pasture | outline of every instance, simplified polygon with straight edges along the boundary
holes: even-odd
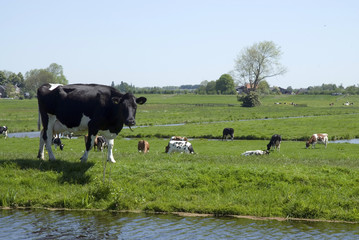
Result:
[[[152,95],[147,95],[148,103],[139,107],[136,118],[138,125],[146,126],[123,130],[115,141],[114,156],[117,163],[107,165],[106,178],[103,182],[104,153],[91,151],[87,164],[81,164],[79,160],[84,149],[83,139],[62,139],[66,149],[54,151],[58,161],[53,162],[36,160],[39,139],[23,138],[0,138],[0,206],[5,207],[41,207],[120,210],[133,211],[206,213],[218,215],[249,215],[267,217],[301,218],[350,221],[359,222],[359,189],[358,144],[329,144],[327,150],[319,143],[315,149],[305,149],[304,140],[314,132],[327,132],[330,138],[352,138],[358,136],[359,96],[270,96],[263,98],[261,107],[249,109],[240,107],[234,96]],[[0,108],[0,125],[6,125],[10,128],[28,131],[36,131],[37,111],[37,102],[33,100],[1,101]],[[190,137],[196,154],[164,154],[168,141],[167,136],[184,135]],[[281,134],[286,141],[282,143],[280,152],[274,151],[265,156],[240,156],[247,150],[264,149],[273,133]],[[235,141],[218,141],[224,127],[234,127]],[[137,153],[137,142],[141,137],[150,142],[150,153],[144,154]],[[155,126],[174,123],[187,123],[179,126]],[[342,106],[345,101],[354,102],[353,106]],[[296,102],[297,107],[283,102]],[[335,106],[328,106],[333,101]],[[21,124],[15,125],[17,119]]]

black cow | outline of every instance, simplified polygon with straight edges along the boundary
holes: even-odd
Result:
[[[7,138],[8,134],[8,130],[7,126],[0,126],[0,134],[3,134],[5,136],[5,140]]]
[[[228,136],[230,136],[232,141],[234,137],[234,129],[232,128],[224,128],[223,133],[222,140],[223,142],[223,139],[227,139]]]
[[[267,146],[267,150],[270,150],[271,148],[278,149],[276,150],[280,151],[280,146],[282,139],[281,135],[275,134],[271,137],[271,139],[268,145]]]
[[[122,129],[124,124],[130,127],[135,125],[135,119],[137,104],[144,104],[147,99],[143,97],[137,98],[133,95],[129,93],[123,94],[114,88],[108,86],[95,84],[84,84],[58,85],[44,84],[38,88],[37,93],[40,117],[43,125],[43,130],[40,139],[40,143],[38,157],[44,160],[44,148],[45,144],[49,155],[49,160],[56,160],[51,148],[51,142],[54,131],[57,133],[66,131],[71,132],[76,132],[87,131],[89,137],[86,143],[86,149],[81,159],[82,162],[86,162],[88,158],[88,154],[92,147],[96,136],[100,132],[108,141],[108,152],[107,161],[115,162],[112,151],[114,143],[114,139]]]

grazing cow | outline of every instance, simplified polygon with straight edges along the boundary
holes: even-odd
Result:
[[[8,135],[8,130],[7,126],[0,126],[0,134],[1,134],[5,136],[4,138],[6,139]]]
[[[247,151],[241,154],[241,155],[245,156],[256,155],[262,155],[269,154],[269,151],[267,150],[254,150],[250,151]]]
[[[234,129],[232,128],[224,128],[223,133],[222,140],[222,142],[224,138],[225,139],[227,140],[227,137],[230,136],[232,141],[234,137]]]
[[[188,153],[194,154],[195,153],[191,143],[186,141],[170,141],[166,147],[166,148],[165,152],[169,154],[173,152]]]
[[[103,136],[97,136],[97,141],[96,143],[97,151],[101,151],[101,152],[105,149],[103,148],[108,148],[108,146],[106,138]]]
[[[52,139],[52,143],[54,146],[56,150],[58,146],[60,149],[61,150],[63,150],[64,146],[64,144],[62,144],[61,139],[58,137],[53,137]]]
[[[318,143],[324,144],[325,146],[325,148],[327,148],[328,140],[328,134],[324,133],[322,134],[313,134],[309,140],[309,141],[306,142],[306,147],[307,149],[310,145],[311,143],[313,149],[314,147],[315,149],[315,144]]]
[[[271,150],[271,148],[276,149],[279,151],[280,151],[280,146],[282,139],[281,135],[276,134],[272,136],[268,145],[267,146],[267,150]]]
[[[141,152],[145,153],[149,152],[150,146],[148,142],[144,140],[140,140],[138,143],[138,151]]]
[[[87,161],[89,152],[93,146],[96,135],[100,132],[108,141],[108,151],[107,160],[114,163],[113,151],[114,139],[122,129],[124,124],[130,127],[135,125],[135,119],[137,104],[144,104],[147,99],[143,97],[137,98],[133,95],[129,93],[123,94],[114,88],[108,86],[95,84],[73,84],[64,86],[60,85],[54,88],[51,84],[44,84],[38,88],[37,93],[40,117],[43,125],[43,133],[40,137],[40,143],[38,157],[44,160],[44,147],[45,145],[49,155],[49,160],[56,160],[51,148],[51,139],[56,125],[56,132],[76,132],[87,131],[89,136],[86,143],[86,148],[81,159],[82,163]]]
[[[176,136],[172,136],[170,140],[173,141],[188,141],[188,138],[186,137]]]

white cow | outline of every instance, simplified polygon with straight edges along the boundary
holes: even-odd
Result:
[[[269,151],[268,150],[264,151],[266,150],[250,150],[252,151],[247,151],[241,154],[241,155],[245,156],[256,155],[262,155],[269,154]]]
[[[165,152],[169,154],[173,152],[188,153],[189,153],[193,154],[194,152],[193,148],[191,143],[186,141],[169,141],[168,145],[166,146],[166,150]]]

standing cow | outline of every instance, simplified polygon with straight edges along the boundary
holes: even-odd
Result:
[[[280,146],[282,139],[281,135],[275,134],[271,137],[271,139],[268,145],[267,146],[267,150],[271,150],[271,148],[276,149],[279,151],[280,151]]]
[[[230,137],[232,141],[234,138],[234,129],[232,128],[224,128],[223,131],[222,142],[224,138],[225,139],[227,140],[227,137]]]
[[[106,137],[108,144],[108,153],[107,160],[114,163],[113,151],[114,139],[122,129],[124,124],[130,127],[135,125],[135,119],[137,104],[144,104],[147,99],[143,97],[137,98],[133,95],[129,93],[123,94],[114,88],[108,86],[95,84],[84,84],[58,85],[44,84],[38,88],[37,93],[40,117],[43,125],[43,132],[40,137],[40,143],[38,155],[39,159],[44,159],[44,147],[45,145],[49,155],[49,160],[56,160],[51,147],[51,141],[54,131],[59,132],[76,132],[87,131],[89,136],[86,144],[86,148],[81,159],[82,163],[87,161],[89,152],[93,146],[96,135],[99,133]]]
[[[172,141],[171,139],[165,149],[166,154],[167,153],[170,154],[173,152],[188,153],[193,154],[195,153],[191,143],[186,141]]]
[[[6,139],[8,135],[8,130],[7,126],[0,126],[0,134],[2,134],[6,137],[3,138]]]
[[[324,133],[322,134],[313,134],[310,139],[306,142],[306,148],[308,148],[311,144],[313,149],[314,148],[315,148],[316,143],[320,143],[325,145],[325,148],[327,148],[328,140],[328,134]]]

